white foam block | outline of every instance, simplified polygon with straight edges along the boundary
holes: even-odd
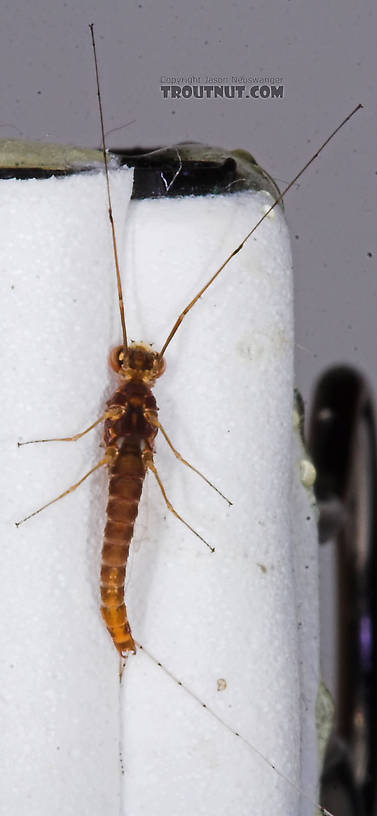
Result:
[[[17,440],[67,435],[85,427],[101,413],[108,384],[107,349],[112,340],[113,266],[102,176],[96,174],[59,179],[0,182],[2,357],[1,578],[1,653],[2,723],[1,734],[2,808],[9,813],[33,816],[90,814],[94,816],[119,816],[120,775],[119,770],[119,674],[98,614],[98,568],[105,501],[105,473],[16,529],[14,523],[77,481],[100,457],[101,431],[76,443],[54,443],[17,448]],[[125,172],[112,179],[116,203],[125,213],[133,179]]]
[[[97,473],[78,490],[15,530],[13,523],[78,480],[101,456],[99,429],[78,442],[16,447],[16,440],[71,434],[81,430],[102,413],[105,399],[116,384],[107,367],[108,349],[121,340],[102,176],[88,175],[56,180],[1,183],[1,262],[6,345],[3,364],[4,458],[2,494],[7,496],[4,514],[2,594],[3,692],[8,714],[4,760],[13,801],[39,816],[53,812],[57,799],[61,816],[81,812],[100,816],[122,813],[134,816],[189,816],[193,814],[302,816],[297,792],[232,731],[237,731],[293,782],[300,784],[303,754],[300,697],[303,693],[291,530],[293,342],[291,265],[286,225],[277,207],[186,318],[166,353],[167,370],[155,388],[161,420],[176,448],[234,501],[232,508],[173,456],[160,434],[155,461],[168,496],[178,512],[217,550],[213,554],[168,512],[152,475],[147,475],[128,568],[127,605],[134,636],[167,669],[219,716],[220,722],[142,652],[129,658],[123,677],[121,731],[125,775],[120,782],[118,657],[98,613],[98,569],[106,501],[106,473]],[[129,337],[161,347],[177,315],[272,202],[267,193],[215,197],[131,202],[127,170],[111,174]],[[305,780],[311,783],[316,763],[310,759]]]

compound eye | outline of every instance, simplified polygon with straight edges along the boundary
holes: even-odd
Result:
[[[121,369],[124,355],[123,346],[118,346],[113,349],[110,354],[109,359],[109,365],[114,371],[118,373]]]
[[[156,375],[156,377],[160,377],[165,371],[166,367],[166,363],[164,358],[161,358],[158,363]]]

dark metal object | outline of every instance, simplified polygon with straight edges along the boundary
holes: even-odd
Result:
[[[275,200],[280,192],[274,181],[248,152],[241,150],[230,151],[198,143],[182,143],[170,147],[154,148],[112,149],[109,153],[109,167],[114,168],[124,165],[135,168],[132,198],[137,199],[147,198],[233,193],[245,190],[267,190]],[[46,143],[25,142],[17,140],[0,140],[0,178],[14,178],[23,179],[70,175],[103,168],[103,158],[100,150],[83,149]]]
[[[338,583],[338,639],[335,646],[338,664],[334,730],[327,750],[322,781],[321,803],[337,816],[377,816],[377,619],[376,583],[377,577],[377,505],[376,442],[372,400],[366,380],[354,369],[345,366],[331,369],[322,376],[316,388],[311,415],[308,447],[318,474],[315,490],[320,512],[320,539],[323,544],[331,540],[336,544]]]
[[[266,190],[276,199],[280,193],[279,189],[274,181],[249,153],[241,150],[227,151],[221,148],[213,147],[204,144],[187,142],[168,147],[148,149],[136,148],[132,150],[124,149],[112,150],[110,154],[118,157],[121,164],[135,167],[133,198],[142,198],[149,197],[216,194],[238,192],[244,190]]]

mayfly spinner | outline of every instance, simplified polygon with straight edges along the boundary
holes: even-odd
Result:
[[[109,495],[101,565],[101,611],[104,622],[120,655],[125,656],[136,649],[127,614],[124,598],[124,586],[127,561],[144,480],[148,469],[154,474],[168,509],[196,536],[213,552],[215,548],[181,517],[169,501],[154,462],[154,441],[159,430],[178,459],[194,471],[227,501],[231,503],[204,475],[184,459],[174,446],[158,417],[158,409],[152,390],[156,380],[161,377],[165,369],[164,355],[183,320],[200,298],[250,238],[260,225],[339,130],[362,106],[358,105],[332,133],[250,230],[178,316],[160,351],[155,351],[147,344],[128,341],[112,205],[95,42],[92,24],[91,31],[98,99],[109,218],[111,229],[123,343],[111,351],[110,364],[119,376],[119,386],[107,402],[103,415],[82,432],[70,437],[34,441],[73,441],[79,439],[100,423],[104,422],[105,453],[101,460],[78,481],[61,494],[18,522],[17,526],[73,491],[93,472],[104,466],[109,469]]]

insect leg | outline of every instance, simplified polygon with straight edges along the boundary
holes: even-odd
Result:
[[[144,411],[144,415],[148,422],[158,428],[161,432],[177,459],[197,474],[227,502],[230,507],[233,504],[216,486],[195,467],[186,460],[184,458],[174,447],[164,428],[161,424],[148,410]]]
[[[142,455],[146,469],[150,469],[153,473],[158,483],[167,507],[172,514],[179,520],[197,537],[209,548],[212,553],[216,550],[211,545],[193,528],[177,513],[168,499],[165,491],[153,461],[153,456],[150,450],[143,450]]]
[[[18,522],[15,522],[15,526],[18,527],[26,521],[39,513],[51,505],[55,503],[73,491],[78,487],[94,472],[101,467],[112,462],[117,454],[117,450],[114,448],[108,448],[106,451],[105,456],[92,468],[77,482],[72,485],[62,493]]]
[[[54,438],[31,440],[24,442],[18,442],[16,446],[20,447],[24,445],[46,442],[57,441],[76,441],[82,437],[104,420],[109,419],[117,420],[121,417],[125,410],[124,406],[112,406],[103,415],[83,431],[72,436],[60,438]]]

